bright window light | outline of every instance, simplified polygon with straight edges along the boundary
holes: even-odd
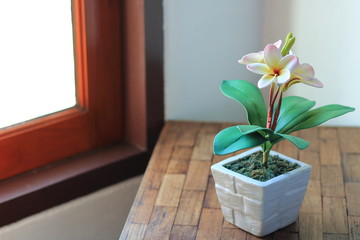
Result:
[[[76,104],[74,59],[73,34],[71,11],[71,0],[18,0],[14,1],[0,0],[0,28],[1,32],[0,39],[0,128],[12,125],[72,107]]]

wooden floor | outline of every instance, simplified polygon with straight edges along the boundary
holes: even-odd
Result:
[[[152,156],[120,239],[132,239],[136,240],[147,239],[153,240],[162,239],[182,239],[186,240],[197,239],[211,240],[226,239],[248,240],[253,239],[294,240],[349,239],[360,240],[360,128],[337,128],[323,127],[300,131],[297,135],[311,142],[311,146],[307,149],[299,151],[290,143],[283,141],[276,146],[275,150],[304,162],[311,164],[313,168],[309,186],[297,222],[266,237],[259,238],[247,233],[224,221],[216,196],[214,188],[214,181],[210,172],[210,165],[227,157],[212,156],[212,143],[214,135],[221,129],[225,128],[229,124],[188,122],[168,122],[165,126]]]

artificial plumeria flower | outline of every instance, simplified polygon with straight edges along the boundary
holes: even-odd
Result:
[[[265,47],[263,55],[264,63],[254,62],[256,63],[251,63],[246,66],[248,70],[258,74],[263,74],[263,76],[258,82],[258,87],[263,88],[268,86],[273,82],[279,85],[283,84],[290,80],[291,75],[294,71],[298,64],[298,58],[293,55],[287,55],[283,57],[278,47],[274,44],[270,44]]]
[[[263,55],[264,51],[259,51],[261,52],[246,54],[248,55],[243,56],[242,59],[239,60],[238,63],[246,65],[253,63],[264,63],[264,59]],[[279,40],[272,45],[274,45],[279,49],[281,45],[282,41],[280,40]]]
[[[291,75],[290,79],[284,86],[284,91],[288,89],[291,85],[298,83],[303,83],[312,86],[320,88],[324,87],[323,86],[322,82],[318,80],[318,79],[314,77],[315,73],[314,69],[313,68],[310,64],[304,63],[302,64],[298,64],[296,68],[292,74]]]

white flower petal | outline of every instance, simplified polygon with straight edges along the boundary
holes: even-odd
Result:
[[[279,84],[283,84],[287,82],[290,78],[291,74],[289,70],[287,69],[283,69],[278,73],[280,74],[276,76],[276,82]]]
[[[283,41],[279,40],[272,45],[275,45],[279,50],[280,48],[280,47],[282,43],[282,42]]]
[[[309,78],[303,77],[305,78],[300,78],[300,82],[301,82],[308,85],[315,87],[322,88],[324,86],[323,83],[316,78]]]
[[[264,58],[265,62],[271,69],[278,68],[280,60],[281,60],[282,56],[279,50],[276,46],[272,44],[268,44],[265,49],[264,52]]]
[[[315,74],[315,72],[313,68],[310,64],[305,63],[301,64],[298,72],[298,73],[305,76],[311,77],[313,78]]]
[[[251,53],[249,54],[248,54],[242,57],[242,59],[238,61],[239,63],[247,65],[253,63],[261,63],[263,61],[263,57],[262,54],[258,53]]]
[[[287,55],[281,59],[279,65],[279,67],[283,69],[287,69],[291,72],[292,72],[299,66],[299,62],[297,57],[294,55]]]
[[[273,82],[275,78],[274,76],[270,74],[267,74],[263,76],[258,82],[258,88],[263,88],[268,86]]]
[[[254,63],[250,64],[246,66],[248,70],[249,70],[255,73],[260,74],[271,74],[272,72],[270,68],[265,64],[261,63]]]

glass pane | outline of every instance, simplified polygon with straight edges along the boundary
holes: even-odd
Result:
[[[0,0],[0,27],[1,31],[0,44],[0,127],[8,126],[62,110],[72,107],[76,104],[73,39],[73,34],[71,14],[71,0],[18,0],[14,1]]]

